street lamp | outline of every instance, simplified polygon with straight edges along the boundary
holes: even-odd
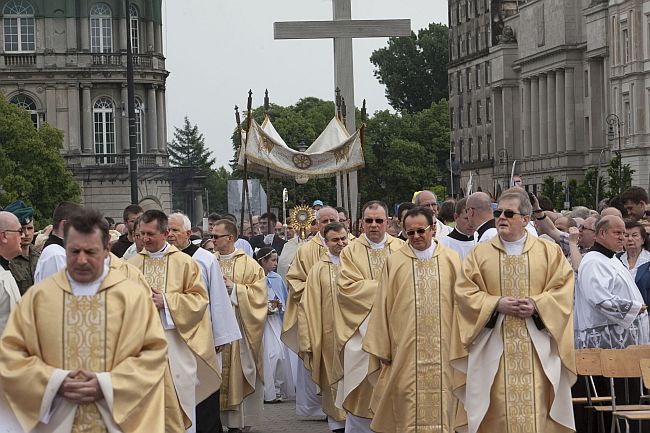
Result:
[[[618,137],[618,150],[615,152],[618,158],[619,165],[618,188],[618,193],[621,194],[622,190],[622,165],[621,142],[621,127],[622,123],[618,115],[612,113],[607,116],[606,121],[608,128],[607,136],[609,141],[614,141],[615,138]],[[614,130],[616,125],[616,131]]]

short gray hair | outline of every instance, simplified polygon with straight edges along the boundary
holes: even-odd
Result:
[[[191,222],[188,216],[182,213],[178,212],[169,215],[168,218],[169,220],[179,218],[182,220],[183,224],[183,229],[186,231],[190,231],[192,226],[191,227]]]
[[[532,214],[532,205],[528,196],[525,192],[518,188],[512,188],[505,191],[500,197],[498,201],[499,203],[504,200],[509,199],[515,199],[519,200],[519,211],[522,215],[529,216]]]
[[[438,199],[436,194],[432,191],[428,190],[422,190],[417,194],[415,198],[414,203],[417,206],[421,206],[420,201],[420,195],[425,192],[427,192],[433,195],[436,202],[437,202]]]

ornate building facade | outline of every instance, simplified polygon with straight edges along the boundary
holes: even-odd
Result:
[[[460,156],[462,173],[461,186],[466,186],[471,174],[473,189],[496,193],[508,186],[514,162],[514,173],[522,176],[527,190],[537,193],[544,178],[550,175],[563,182],[573,178],[580,179],[586,168],[605,163],[620,149],[624,163],[634,168],[633,184],[648,187],[650,68],[650,1],[550,0],[504,1],[450,0],[450,43],[452,48],[456,40],[471,39],[482,16],[491,17],[491,38],[485,39],[490,45],[474,52],[451,51],[450,76],[450,116],[452,120],[452,146]],[[476,64],[485,64],[488,72],[484,82],[477,82]],[[472,17],[454,15],[452,5],[473,11]],[[482,119],[491,120],[487,125]]]
[[[127,37],[131,38],[134,56],[136,108],[136,139],[138,151],[138,188],[141,201],[169,211],[171,207],[171,192],[166,141],[165,83],[168,73],[165,68],[160,0],[130,0],[128,14],[123,0],[0,0],[0,92],[11,102],[21,106],[30,112],[36,128],[44,121],[64,132],[64,155],[67,166],[81,184],[83,204],[94,207],[119,220],[126,205],[130,204],[130,189],[128,167],[129,136],[127,110],[126,63]],[[132,31],[127,35],[127,19]]]

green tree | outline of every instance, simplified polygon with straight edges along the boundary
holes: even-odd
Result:
[[[590,167],[585,172],[583,180],[576,186],[575,191],[571,191],[570,188],[571,196],[572,206],[585,206],[593,209],[596,204],[597,176],[598,171],[596,167]],[[605,190],[607,183],[606,179],[601,174],[598,189],[598,196],[599,200],[606,197]]]
[[[448,75],[447,71],[448,53],[448,26],[441,24],[431,23],[428,28],[419,30],[418,34],[412,33],[410,37],[390,38],[387,46],[373,52],[370,59],[375,67],[374,74],[382,84],[386,85],[386,96],[391,106],[398,111],[416,112],[428,109],[433,102],[437,102],[444,98],[448,100]]]
[[[564,201],[564,189],[563,185],[561,181],[556,181],[553,176],[548,176],[543,179],[542,190],[542,194],[550,199],[553,203],[554,209],[562,209]]]
[[[208,174],[206,179],[205,184],[209,198],[209,209],[206,205],[207,212],[217,212],[222,213],[227,212],[227,184],[231,177],[231,173],[223,166],[215,170],[211,170]]]
[[[174,127],[174,138],[170,144],[169,142],[167,148],[169,155],[169,159],[170,165],[180,167],[195,167],[200,171],[206,172],[210,170],[215,162],[215,158],[212,157],[212,153],[206,148],[203,134],[199,132],[198,126],[191,123],[186,115],[182,128]]]
[[[609,197],[614,197],[631,186],[632,182],[632,176],[635,171],[631,168],[629,164],[623,164],[621,169],[619,170],[621,166],[621,159],[619,155],[616,155],[610,162],[607,171],[609,178]]]
[[[61,152],[63,148],[63,132],[46,124],[36,130],[28,112],[9,103],[0,95],[0,207],[18,199],[23,200],[35,209],[35,219],[40,226],[50,221],[53,210],[62,201],[80,201],[80,186],[74,179],[71,172],[67,170]]]

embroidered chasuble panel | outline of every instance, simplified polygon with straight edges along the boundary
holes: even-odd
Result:
[[[164,256],[160,258],[153,258],[148,256],[144,258],[143,267],[143,273],[146,281],[152,289],[160,293],[166,293],[168,265],[168,256]]]
[[[106,290],[92,296],[75,296],[69,293],[64,292],[64,301],[63,350],[64,356],[63,369],[67,370],[84,369],[95,372],[106,372],[106,343],[107,315]],[[106,433],[107,429],[95,404],[82,404],[77,407],[73,424],[72,433]]]
[[[528,333],[525,320],[511,315],[506,315],[503,324],[503,363],[505,382],[505,402],[507,419],[508,433],[536,433],[535,381],[534,372],[534,355],[531,338]],[[529,297],[530,291],[530,283],[528,255],[509,256],[502,252],[500,258],[501,295],[519,298]]]
[[[238,341],[225,346],[222,352],[222,370],[221,374],[222,378],[222,384],[220,390],[220,409],[225,410],[232,409],[229,404],[230,384],[230,376],[232,360],[231,360],[233,344],[239,349]],[[224,277],[232,281],[234,281],[235,258],[226,259],[220,258],[219,263]],[[227,288],[229,296],[232,294],[232,289]]]
[[[438,267],[438,258],[434,258],[426,260],[413,260],[413,269],[415,293],[416,327],[416,432],[442,432],[444,428],[443,413],[447,408],[443,408],[443,377],[441,351],[441,340],[440,287]]]
[[[380,249],[367,249],[369,265],[371,274],[371,279],[376,280],[381,274],[384,265],[387,258],[390,254],[390,249],[387,247]]]
[[[219,262],[223,274],[228,280],[234,281],[234,271],[236,259],[232,258],[230,259],[220,259]],[[229,296],[233,289],[228,289]]]

